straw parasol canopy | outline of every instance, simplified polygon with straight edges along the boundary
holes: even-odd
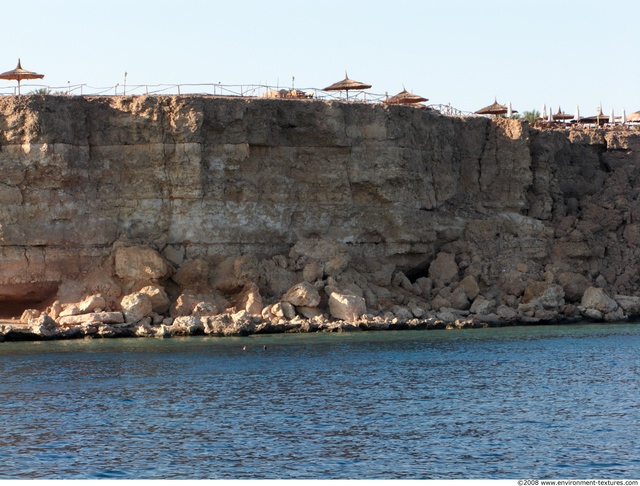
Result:
[[[508,107],[498,104],[496,99],[494,103],[475,112],[475,114],[486,115],[498,115],[507,114],[508,110]],[[512,109],[512,113],[516,113],[518,112]]]
[[[560,106],[557,113],[553,115],[554,122],[555,121],[569,120],[574,118],[574,115],[566,114],[562,112]]]
[[[428,101],[429,100],[420,96],[406,91],[406,89],[402,89],[404,90],[394,96],[390,97],[386,102],[389,104],[414,104]]]
[[[359,90],[370,89],[372,86],[361,82],[349,79],[347,74],[345,71],[345,79],[341,81],[335,83],[323,89],[323,91],[347,91],[347,100],[348,98],[348,94],[350,90]]]
[[[11,80],[17,80],[18,84],[18,94],[20,94],[20,82],[24,79],[30,80],[31,79],[40,79],[44,77],[44,75],[29,71],[22,68],[20,59],[19,58],[17,66],[14,70],[8,71],[0,74],[0,79]]]

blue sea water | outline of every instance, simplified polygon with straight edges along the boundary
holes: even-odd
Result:
[[[116,339],[26,343],[0,343],[0,479],[39,478],[239,479],[428,478],[639,478],[640,470],[637,439],[640,435],[640,324],[548,326],[446,331],[411,331],[332,334],[294,334],[230,338]]]

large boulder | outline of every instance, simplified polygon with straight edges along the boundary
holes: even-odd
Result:
[[[196,303],[191,313],[191,316],[199,317],[204,316],[209,316],[219,314],[219,310],[216,305],[210,302],[201,301],[201,302]]]
[[[366,313],[366,307],[365,298],[348,294],[344,294],[337,292],[332,292],[328,300],[330,313],[332,317],[349,322],[355,321]]]
[[[430,297],[433,286],[433,282],[432,279],[424,277],[419,277],[415,282],[414,286],[420,290],[414,293],[418,294],[416,295],[421,295],[426,298]]]
[[[458,265],[456,264],[454,255],[446,252],[440,252],[436,257],[436,259],[432,261],[429,267],[429,277],[440,286],[446,285],[457,280],[458,274]]]
[[[189,316],[193,311],[195,307],[201,300],[197,296],[192,293],[188,292],[184,292],[177,297],[175,301],[170,307],[170,316],[174,318],[182,316]]]
[[[623,309],[627,316],[636,316],[640,315],[640,297],[634,296],[619,295],[615,295],[614,298],[618,305]]]
[[[162,314],[168,311],[170,307],[171,303],[169,299],[167,294],[163,288],[158,286],[147,286],[142,288],[139,292],[147,295],[150,299],[152,304],[152,308],[153,312],[157,313]]]
[[[480,290],[478,284],[476,280],[473,276],[469,275],[462,279],[459,284],[458,289],[462,289],[466,296],[469,301],[473,301],[479,294]]]
[[[293,319],[296,315],[296,310],[294,306],[290,303],[286,301],[284,301],[279,304],[281,304],[281,308],[285,318],[288,319]]]
[[[205,333],[205,327],[208,317],[194,316],[179,316],[174,319],[171,328],[171,335],[193,335]]]
[[[492,300],[484,298],[482,295],[478,295],[471,305],[470,310],[471,314],[486,315],[492,313],[495,309],[495,302]]]
[[[307,282],[302,282],[291,287],[285,294],[282,299],[282,300],[295,306],[312,307],[317,307],[321,299],[319,292],[314,287],[314,286]]]
[[[451,307],[457,310],[468,310],[471,304],[464,289],[459,287],[450,295],[449,299]]]
[[[29,330],[33,333],[40,336],[47,338],[54,337],[59,329],[58,323],[54,320],[46,313],[40,313],[37,317],[30,320],[29,323]]]
[[[244,254],[237,258],[233,262],[233,274],[238,284],[248,284],[258,280],[260,273],[260,265],[259,260],[255,255],[249,254]]]
[[[64,327],[94,323],[115,324],[124,323],[124,317],[122,312],[97,312],[95,313],[91,313],[75,315],[65,316],[59,318],[59,324]]]
[[[294,271],[286,267],[286,259],[282,258],[278,259],[274,258],[263,261],[261,265],[261,277],[264,282],[266,288],[267,296],[280,296],[284,294],[293,286],[297,283],[302,280],[302,276],[298,276]]]
[[[545,281],[531,282],[526,288],[521,302],[525,304],[534,303],[548,310],[553,309],[557,309],[565,305],[564,295],[564,291],[562,286],[556,284],[552,284]]]
[[[566,300],[570,302],[580,302],[586,289],[589,287],[589,282],[583,275],[572,272],[563,272],[558,277],[558,281],[564,290]]]
[[[264,306],[262,297],[258,286],[254,283],[248,283],[237,297],[237,309],[246,311],[249,315],[260,316]]]
[[[99,312],[103,310],[106,306],[106,301],[104,297],[99,294],[88,296],[79,303],[77,305],[80,313]]]
[[[400,322],[405,323],[414,318],[414,316],[410,309],[406,307],[402,306],[394,306],[392,310],[393,314]]]
[[[24,310],[20,318],[20,322],[25,324],[29,324],[32,320],[34,320],[40,316],[41,312],[35,309],[27,309],[25,310]]]
[[[83,314],[103,311],[106,307],[106,301],[101,294],[86,296],[81,302],[67,305],[67,306],[57,314],[60,316],[67,316]]]
[[[526,278],[524,274],[516,269],[512,269],[501,275],[499,281],[499,287],[502,292],[508,295],[519,297],[524,293],[526,286]]]
[[[547,287],[538,298],[538,300],[543,307],[548,310],[557,309],[565,305],[564,295],[564,291],[562,286],[553,284]]]
[[[146,246],[132,246],[128,247],[120,247],[115,249],[115,267],[116,275],[125,280],[139,281],[161,279],[169,276],[170,272],[170,268],[160,254],[153,248]]]
[[[254,333],[256,329],[255,323],[249,314],[245,311],[240,311],[234,314],[224,314],[200,318],[203,325],[202,329],[204,333],[209,335],[228,336],[248,335]]]
[[[350,256],[347,254],[341,253],[334,256],[324,263],[324,273],[329,276],[334,276],[338,275],[344,271],[348,266],[351,260]]]
[[[305,281],[312,283],[323,278],[324,274],[324,268],[322,264],[316,261],[311,261],[304,266],[303,271],[303,277]]]
[[[606,294],[603,289],[595,287],[588,287],[584,293],[581,302],[582,307],[588,310],[590,309],[595,310],[603,314],[607,314],[615,311],[618,307],[618,303]]]
[[[207,262],[199,257],[195,259],[184,262],[171,278],[175,282],[183,288],[200,289],[207,288],[209,276],[209,266]]]
[[[147,294],[140,292],[134,292],[136,293],[129,294],[123,297],[121,301],[121,308],[127,323],[135,323],[143,319],[144,317],[151,316],[153,312],[153,305],[151,299]]]

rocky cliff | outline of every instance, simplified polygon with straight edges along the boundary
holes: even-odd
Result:
[[[150,285],[166,293],[174,315],[193,315],[195,305],[210,303],[212,313],[246,310],[248,294],[261,304],[250,312],[272,320],[312,314],[337,317],[329,306],[332,294],[362,298],[357,316],[385,316],[403,321],[428,317],[534,322],[581,318],[617,320],[637,314],[640,307],[639,252],[635,246],[640,237],[638,190],[640,133],[623,130],[538,131],[516,120],[448,117],[407,107],[313,101],[221,98],[191,96],[101,97],[29,96],[0,98],[0,311],[6,318],[27,307],[45,307],[57,299],[62,306],[100,292],[109,311],[122,311],[122,299]],[[298,305],[279,316],[284,294],[305,281],[321,298],[315,305]],[[608,307],[583,301],[589,288],[598,290],[599,302],[609,298]],[[175,311],[186,299],[193,296],[187,310]]]

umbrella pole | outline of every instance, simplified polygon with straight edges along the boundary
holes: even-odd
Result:
[[[20,81],[18,78],[17,82],[18,80],[18,96],[20,96],[21,95],[20,90]]]

